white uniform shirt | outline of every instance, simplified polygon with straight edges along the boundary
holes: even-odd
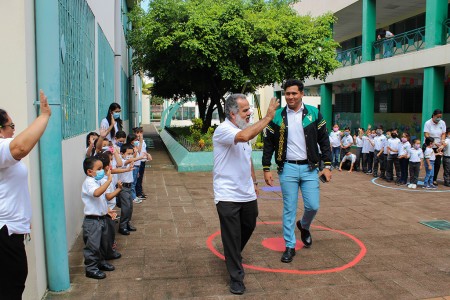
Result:
[[[287,148],[286,156],[286,160],[307,160],[306,143],[302,121],[302,116],[304,107],[303,102],[301,108],[296,112],[286,107],[288,123],[287,125],[288,129]]]
[[[235,144],[234,140],[237,133],[242,131],[230,121],[227,119],[218,126],[213,135],[214,159],[213,177],[214,197],[215,205],[220,201],[241,202],[247,202],[256,200],[256,195],[253,182],[251,175],[251,146],[247,143],[239,143]]]
[[[426,121],[424,125],[424,133],[429,133],[430,137],[434,137],[434,143],[436,144],[440,144],[441,140],[441,136],[446,133],[446,123],[442,120],[440,120],[437,124],[433,122],[432,118],[431,120]],[[433,144],[433,148],[437,148],[437,146]],[[425,138],[424,136],[424,140],[425,142]]]
[[[365,135],[362,138],[363,144],[362,149],[362,153],[369,153],[369,150],[371,145],[369,141],[369,137]]]
[[[87,176],[82,186],[82,190],[81,197],[84,204],[84,214],[87,215],[102,216],[106,215],[107,211],[107,205],[106,200],[104,194],[99,197],[94,197],[94,193],[96,189],[98,189],[101,185],[101,180],[96,181],[93,177]]]
[[[101,129],[105,129],[105,130],[109,128],[110,124],[109,124],[107,119],[105,117],[101,122],[100,127]],[[107,133],[109,134],[105,137],[114,144],[115,144],[115,139],[112,139],[111,137],[111,133]],[[118,128],[118,123],[116,122],[114,126],[115,131],[117,134]]]
[[[368,137],[368,142],[369,152],[374,152],[374,138],[371,136]]]
[[[341,143],[341,132],[339,131],[336,132],[332,131],[329,136],[330,140],[330,143],[332,147],[340,147]]]
[[[131,183],[134,181],[133,176],[133,169],[130,170],[130,171],[122,173],[118,173],[117,176],[117,180],[121,180],[123,184],[124,183]],[[127,169],[128,165],[125,165],[125,163],[127,159],[123,159],[122,157],[122,164],[123,162],[122,169]],[[133,164],[132,162],[131,164]]]
[[[383,154],[388,154],[388,148],[387,150],[388,145],[388,141],[390,138],[388,140],[387,136],[384,142],[383,148],[384,148]]]
[[[8,227],[8,234],[25,234],[30,232],[30,225],[32,213],[31,208],[31,202],[28,187],[28,172],[24,163],[13,158],[10,149],[10,144],[13,139],[11,138],[0,138],[0,229],[5,225]]]
[[[435,154],[432,148],[426,147],[424,154],[424,158],[427,159],[431,160],[429,161],[434,161],[435,159]]]
[[[383,149],[385,143],[386,137],[383,135],[378,136],[374,137],[374,150],[378,152]]]
[[[115,184],[113,184],[114,180],[113,180],[108,187],[105,193],[102,195],[107,204],[107,207],[112,210],[116,205],[116,197],[108,201],[106,198],[106,194],[109,194],[114,192],[115,190]],[[102,185],[107,181],[107,177],[106,176],[101,180],[100,184]]]
[[[398,155],[401,156],[407,154],[411,148],[411,145],[408,141],[404,143],[400,143],[399,146],[398,151]]]
[[[423,152],[421,148],[417,149],[411,147],[409,151],[409,162],[413,162],[416,163],[422,161],[420,160],[424,158],[424,156]]]
[[[447,137],[445,140],[446,145],[443,150],[443,155],[446,156],[450,156],[450,137]]]
[[[349,161],[351,161],[351,165],[352,164],[356,162],[356,155],[354,154],[350,154],[348,155],[344,155],[342,159],[342,162]]]
[[[346,136],[345,135],[342,137],[341,142],[342,146],[346,147],[350,145],[353,145],[353,138],[350,134]]]
[[[396,138],[390,138],[388,141],[388,145],[391,149],[396,150],[398,150],[399,146],[401,143],[400,139]],[[388,154],[398,154],[398,152],[395,152],[388,150]]]
[[[358,148],[362,148],[363,146],[363,141],[361,137],[357,136],[356,139],[356,145]]]

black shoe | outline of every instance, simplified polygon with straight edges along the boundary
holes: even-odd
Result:
[[[119,228],[118,232],[123,235],[130,235],[130,231],[128,229],[120,228]]]
[[[437,181],[433,181],[433,185],[438,186],[438,185]]]
[[[90,272],[86,271],[86,277],[96,279],[102,279],[106,278],[106,274],[99,270],[96,271],[92,272]]]
[[[105,263],[98,266],[99,270],[104,271],[114,271],[115,269],[115,267],[113,265],[106,262]]]
[[[377,178],[379,176],[375,173],[374,172],[373,177]]]
[[[121,254],[119,252],[115,251],[114,250],[114,254],[107,258],[105,259],[108,260],[112,260],[121,258]]]
[[[245,291],[246,289],[244,283],[240,281],[236,281],[232,280],[230,282],[230,292],[234,294],[242,295]]]
[[[301,220],[297,221],[297,228],[300,230],[301,234],[301,239],[303,243],[305,248],[309,248],[312,244],[312,238],[309,230],[303,229],[302,225],[301,224]]]
[[[133,226],[128,223],[127,227],[128,231],[136,231],[137,229]]]
[[[295,252],[295,248],[292,248],[286,247],[286,249],[283,254],[281,258],[281,262],[286,263],[290,263],[293,259],[296,253]]]
[[[138,195],[137,197],[142,199],[146,199],[148,197],[144,194],[140,194],[142,195]]]

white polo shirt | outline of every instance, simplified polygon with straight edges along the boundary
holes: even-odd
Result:
[[[432,148],[426,147],[424,154],[424,158],[427,159],[429,159],[431,161],[435,161],[435,154]]]
[[[131,170],[127,172],[115,174],[117,175],[117,180],[123,181],[121,182],[123,183],[130,183],[134,182],[133,175],[133,169],[131,169]],[[122,169],[127,169],[128,165],[125,165],[126,159],[123,159],[122,157]],[[131,164],[133,164],[132,162]]]
[[[251,154],[252,150],[250,145],[247,142],[235,144],[234,140],[237,133],[242,131],[230,121],[227,119],[217,127],[213,135],[214,159],[213,177],[214,197],[214,201],[216,205],[219,201],[240,202],[247,202],[256,200],[256,195],[253,182],[251,175]]]
[[[443,150],[443,155],[446,156],[450,156],[450,139],[448,136],[445,140],[446,145]]]
[[[332,147],[340,147],[341,137],[341,132],[339,131],[336,132],[332,131],[329,136],[330,140],[330,143]]]
[[[116,197],[108,201],[106,198],[106,194],[109,194],[114,192],[115,191],[115,187],[114,180],[113,180],[108,187],[105,193],[102,195],[107,204],[107,207],[112,210],[116,205]],[[107,177],[106,176],[100,181],[100,185],[102,185],[107,181]]]
[[[401,144],[401,142],[399,138],[390,138],[388,141],[388,147],[390,147],[392,149],[397,150],[397,152],[394,152],[388,149],[388,154],[398,154],[399,144]]]
[[[287,117],[287,123],[288,133],[286,155],[286,160],[306,160],[307,158],[306,142],[304,132],[302,121],[303,117],[304,104],[302,102],[301,108],[296,112],[288,107],[286,107]]]
[[[107,203],[103,194],[99,197],[94,197],[94,193],[96,189],[98,189],[101,185],[101,180],[98,181],[88,175],[82,185],[81,197],[84,204],[84,214],[87,215],[102,216],[106,215],[107,211]]]
[[[101,129],[105,129],[105,130],[109,128],[110,124],[109,124],[107,119],[105,118],[103,119],[102,120],[100,126]],[[106,137],[109,141],[111,141],[115,146],[115,139],[113,139],[112,140],[111,135],[110,131]],[[115,132],[116,134],[118,130],[118,125],[117,120],[114,126]]]
[[[30,233],[30,225],[32,213],[31,210],[31,202],[28,187],[28,172],[24,163],[13,158],[10,149],[10,144],[13,139],[11,138],[0,138],[0,228],[7,224],[9,235],[14,234],[23,234]]]
[[[398,151],[398,155],[401,156],[407,154],[411,148],[411,145],[408,141],[404,143],[400,143],[399,146]]]
[[[357,136],[356,137],[356,145],[358,148],[362,148],[363,146],[363,141],[361,137]]]
[[[446,123],[442,120],[440,120],[437,124],[433,122],[432,118],[431,120],[426,121],[424,125],[424,133],[429,133],[430,137],[433,137],[434,139],[435,144],[440,144],[441,140],[441,136],[446,133]],[[433,148],[437,148],[437,146],[433,144]],[[425,136],[424,138],[424,143],[425,141]]]
[[[411,162],[416,163],[422,161],[420,160],[424,158],[424,156],[423,152],[421,148],[417,149],[411,147],[409,151],[409,162]]]
[[[374,137],[374,150],[378,152],[383,149],[386,138],[384,135],[382,135]]]
[[[351,165],[352,164],[356,162],[356,155],[354,154],[350,154],[348,155],[344,155],[342,159],[342,162],[349,161],[351,161]]]
[[[353,138],[350,134],[346,136],[345,133],[341,140],[342,146],[346,147],[350,145],[353,145]]]

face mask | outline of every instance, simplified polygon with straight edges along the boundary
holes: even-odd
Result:
[[[338,127],[334,127],[333,130],[335,132],[336,132],[340,129]]]
[[[379,137],[382,133],[382,131],[381,130],[377,130],[376,133]]]
[[[136,141],[133,143],[135,147],[138,147],[139,145],[139,141]]]
[[[351,133],[349,132],[344,132],[344,135],[347,136]]]
[[[121,142],[116,142],[116,144],[119,148],[120,147],[124,144]]]
[[[443,119],[441,118],[435,118],[435,123],[437,123],[441,121]]]
[[[370,135],[372,138],[376,136],[376,134],[372,134]]]
[[[115,119],[119,119],[120,117],[120,113],[116,112],[113,113],[113,118]]]
[[[126,158],[124,159],[128,160],[132,158],[134,156],[130,155],[128,155],[124,157]]]
[[[390,135],[393,137],[391,138],[395,138],[393,139],[397,138],[398,135],[394,133]]]
[[[101,148],[103,149],[101,150],[105,151],[109,150],[109,147],[107,146],[105,146]]]
[[[97,170],[96,172],[96,176],[93,178],[96,180],[100,180],[104,177],[105,173],[106,172],[102,169],[103,170]]]
[[[391,138],[391,135],[387,134],[386,136],[388,139]]]
[[[402,143],[408,142],[407,141],[407,139],[403,137],[401,139]]]
[[[420,149],[420,144],[414,144],[414,148],[417,150]]]

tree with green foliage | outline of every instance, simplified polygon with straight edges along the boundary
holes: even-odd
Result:
[[[226,93],[239,92],[245,87],[245,92],[252,92],[258,87],[284,81],[288,78],[297,78],[303,80],[308,77],[324,79],[340,65],[335,59],[335,50],[338,45],[332,38],[332,25],[335,20],[331,13],[316,18],[298,15],[291,5],[296,1],[286,0],[152,0],[147,13],[138,6],[130,13],[130,18],[133,23],[133,29],[128,36],[129,43],[134,50],[133,63],[136,70],[145,70],[148,76],[154,77],[155,83],[152,87],[152,94],[166,98],[178,99],[195,95],[205,130],[210,126],[213,111],[217,109],[221,119],[224,120],[223,103]]]

